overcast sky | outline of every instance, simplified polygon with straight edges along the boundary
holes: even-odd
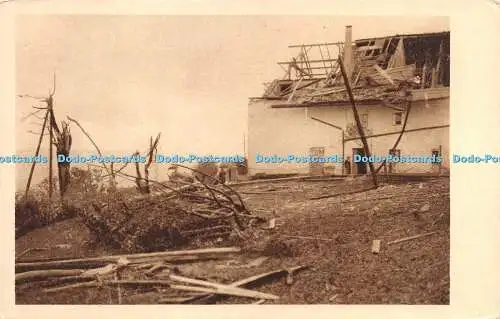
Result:
[[[243,137],[246,130],[248,97],[262,95],[263,83],[283,76],[283,71],[275,62],[288,59],[297,52],[286,47],[290,44],[335,41],[344,41],[344,25],[353,25],[353,38],[449,30],[448,19],[437,17],[361,17],[308,16],[79,16],[20,16],[17,23],[16,61],[18,94],[46,95],[52,85],[52,72],[57,73],[57,89],[55,97],[56,116],[60,121],[67,115],[79,120],[105,152],[145,149],[150,135],[162,132],[161,151],[165,153],[183,153],[216,154],[243,153]],[[40,129],[30,120],[21,123],[21,117],[31,111],[32,99],[18,99],[16,121],[17,149],[34,149],[37,138],[26,131]],[[76,126],[72,126],[73,149],[80,150],[93,148]]]

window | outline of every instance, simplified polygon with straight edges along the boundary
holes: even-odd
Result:
[[[390,149],[389,152],[389,154],[395,157],[400,157],[401,155],[401,151],[398,149]]]
[[[402,123],[402,117],[403,113],[401,112],[395,112],[393,115],[393,125],[401,125]]]
[[[360,120],[363,127],[366,128],[368,127],[368,114],[361,114],[360,116]]]

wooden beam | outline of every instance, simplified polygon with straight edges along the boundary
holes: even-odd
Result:
[[[437,233],[437,231],[433,231],[435,232],[430,232],[418,235],[402,238],[397,240],[391,241],[387,243],[389,245],[398,243],[408,241],[419,238],[432,235],[433,234]]]
[[[53,129],[52,125],[49,125],[49,204],[52,205],[52,201],[51,201],[53,190]],[[52,112],[52,103],[50,103],[49,108],[49,112]]]
[[[324,46],[342,45],[344,43],[342,42],[327,42],[325,43],[307,44],[298,44],[288,45],[288,48],[292,48],[307,47]]]
[[[307,62],[312,63],[317,63],[330,62],[334,62],[338,60],[334,59],[320,59],[318,60],[310,60]],[[289,62],[279,61],[281,62],[277,62],[277,64],[282,65],[287,65],[296,63],[300,63],[300,61],[287,61]]]
[[[427,65],[425,61],[424,63],[422,71],[422,76],[421,89],[424,89],[426,84],[426,80],[427,76],[426,77],[427,69]],[[428,60],[424,60],[426,61]]]
[[[308,87],[321,81],[323,79],[316,79],[312,81],[297,88],[296,90],[300,90],[304,88]],[[280,96],[285,96],[289,94],[290,93],[285,93]]]
[[[291,102],[292,99],[298,87],[301,83],[303,79],[303,77],[301,77],[294,87],[287,101],[287,102]]]
[[[420,131],[437,129],[449,127],[451,125],[447,124],[445,125],[441,125],[411,129],[405,129],[404,133]],[[399,134],[402,132],[400,131],[396,131],[394,132],[384,133],[371,135],[365,136],[368,140],[368,138],[372,138],[386,136],[392,135]],[[346,142],[360,139],[360,137],[355,137],[351,138],[346,138],[345,140]]]
[[[343,107],[349,107],[349,101],[319,101],[317,102],[311,102],[292,104],[282,103],[284,104],[275,104],[271,105],[271,108],[293,108],[316,107],[330,107],[334,106]],[[370,99],[368,100],[362,100],[358,102],[358,105],[381,105],[381,99]]]

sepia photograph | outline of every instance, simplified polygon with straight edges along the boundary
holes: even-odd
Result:
[[[62,304],[81,305],[203,304],[450,305],[450,162],[462,160],[450,151],[450,18],[445,16],[245,15],[160,15],[22,14],[15,18],[15,155],[1,154],[0,162],[15,164],[15,265],[15,304],[20,305]]]

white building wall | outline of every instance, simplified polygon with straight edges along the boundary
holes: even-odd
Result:
[[[400,141],[397,147],[401,152],[401,156],[431,156],[433,149],[441,149],[444,167],[449,167],[449,127],[410,132],[405,132]],[[449,125],[449,99],[443,99],[427,101],[417,101],[412,103],[412,107],[410,112],[406,130],[436,126]],[[396,132],[402,129],[402,125],[393,125],[393,113],[398,111],[378,105],[365,108],[364,111],[368,113],[368,126],[373,134],[380,134],[392,132]],[[372,154],[377,155],[387,155],[389,151],[393,146],[398,137],[398,134],[368,138],[368,143]],[[394,166],[393,172],[402,173],[421,173],[430,172],[434,169],[431,164],[404,163],[399,163]],[[354,141],[348,141],[345,146],[346,152],[352,158],[353,148],[362,148],[361,140]],[[354,119],[351,111],[348,116],[351,123]],[[363,113],[363,107],[359,107],[359,113]]]
[[[301,108],[271,108],[278,101],[268,100],[254,100],[249,104],[248,143],[249,174],[254,175],[259,173],[274,174],[283,174],[298,173],[305,174],[309,172],[309,164],[297,163],[256,163],[256,156],[260,154],[266,156],[276,155],[285,157],[291,154],[299,156],[307,156],[311,147],[324,147],[326,156],[335,155],[342,156],[342,131],[311,119],[310,117],[314,117],[341,127],[345,129],[349,123],[354,123],[354,119],[350,105],[340,106]],[[448,127],[436,129],[405,133],[402,138],[397,148],[401,150],[401,155],[422,156],[430,156],[432,149],[441,147],[443,157],[445,161],[444,166],[448,167],[449,149]],[[449,125],[449,98],[436,100],[413,102],[407,126],[407,130],[418,128],[443,125]],[[401,131],[402,125],[393,125],[393,114],[396,110],[380,105],[363,106],[359,105],[358,110],[359,114],[368,114],[368,128],[367,135]],[[397,134],[379,137],[367,138],[372,155],[387,155],[397,138]],[[431,164],[404,164],[400,163],[394,166],[394,172],[418,173],[432,171]],[[361,148],[362,144],[360,140],[345,142],[345,156],[352,156],[353,148]],[[335,164],[335,173],[340,175],[342,168],[341,164]]]

